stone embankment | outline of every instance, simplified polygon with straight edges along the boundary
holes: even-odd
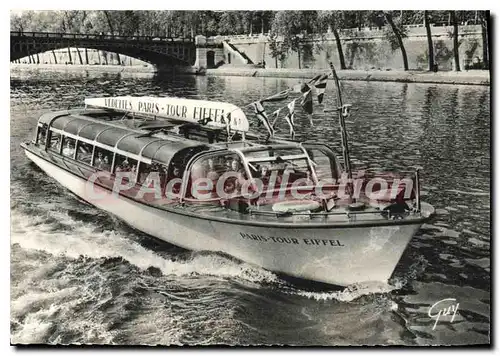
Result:
[[[80,71],[95,72],[101,72],[118,73],[122,72],[133,73],[153,73],[157,70],[151,65],[138,65],[132,66],[110,65],[86,65],[74,64],[70,65],[60,64],[23,64],[11,63],[10,66],[11,71],[28,71],[32,70],[34,71],[38,70],[45,71],[67,71],[76,72]]]
[[[366,70],[338,70],[339,79],[351,81],[375,81],[417,83],[463,84],[466,85],[490,85],[490,73],[486,70],[473,70],[457,72],[451,71],[432,72],[420,71]],[[329,73],[329,70],[297,69],[259,69],[235,67],[233,68],[223,66],[219,68],[206,70],[205,74],[212,76],[237,76],[260,77],[293,78],[309,79],[322,72]]]
[[[473,70],[457,72],[451,71],[432,72],[418,71],[368,70],[339,70],[338,75],[340,80],[355,81],[382,81],[386,82],[427,83],[474,85],[490,85],[490,72],[485,70]],[[321,70],[311,69],[294,69],[290,68],[282,69],[267,69],[238,66],[223,66],[216,69],[198,70],[194,68],[168,68],[160,71],[173,71],[179,74],[215,76],[273,77],[278,78],[289,78],[310,79],[320,73],[330,73],[328,69]],[[153,73],[158,70],[149,65],[145,66],[83,65],[60,65],[42,64],[38,65],[16,64],[11,64],[11,70],[15,71],[24,70],[61,70],[75,72],[79,71],[121,73]]]

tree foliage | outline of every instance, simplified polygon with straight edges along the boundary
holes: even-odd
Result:
[[[289,51],[296,52],[299,56],[299,68],[300,66],[300,54],[303,47],[303,39],[308,35],[318,33],[320,28],[318,18],[318,11],[278,11],[274,17],[269,37],[270,43],[271,55],[281,61],[287,56]]]
[[[326,10],[318,12],[318,26],[320,33],[324,34],[326,32],[332,31],[334,35],[336,43],[340,64],[340,69],[346,69],[345,61],[344,56],[342,44],[340,38],[339,31],[346,27],[347,21],[348,15],[349,17],[348,11],[335,11]]]
[[[236,11],[189,11],[167,10],[117,10],[113,11],[99,10],[83,10],[35,11],[12,12],[10,18],[12,31],[52,31],[57,32],[68,31],[97,33],[102,32],[110,33],[110,24],[115,33],[120,35],[175,36],[188,36],[192,34],[215,35],[233,35],[265,33],[281,34],[287,37],[302,34],[320,33],[327,30],[326,24],[338,29],[373,27],[382,27],[386,24],[382,11]],[[400,26],[423,23],[423,11],[406,11],[390,11],[395,23]],[[457,24],[480,24],[484,17],[485,11],[455,11]],[[428,11],[431,23],[437,25],[452,25],[449,11],[437,11]]]
[[[72,11],[31,11],[13,12],[10,19],[12,31],[51,31],[55,32],[72,31],[84,33],[112,33],[122,35],[171,36],[190,36],[200,34],[209,36],[221,34],[228,35],[246,34],[264,32],[268,32],[274,17],[275,11],[189,11],[167,10],[163,11],[149,10],[134,11],[130,10],[121,10],[111,11],[103,10],[93,11],[76,10]]]

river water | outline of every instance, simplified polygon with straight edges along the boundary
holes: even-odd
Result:
[[[50,110],[82,105],[86,96],[117,95],[165,95],[226,101],[241,105],[301,82],[296,79],[179,76],[165,77],[144,74],[68,72],[21,70],[11,74],[11,343],[46,343],[234,345],[382,345],[489,344],[490,314],[490,87],[366,82],[344,82],[345,99],[356,109],[348,126],[353,161],[357,167],[386,170],[422,167],[424,200],[436,206],[437,214],[412,240],[388,284],[370,283],[338,289],[297,282],[217,253],[191,252],[164,243],[132,229],[121,221],[77,199],[27,160],[19,146],[22,141],[30,140],[39,114]],[[296,120],[298,137],[336,144],[339,140],[338,129],[320,109],[313,117],[313,128],[299,108]],[[428,316],[428,310],[435,302],[454,297],[460,308],[454,320],[444,318],[433,328],[435,321]],[[329,83],[326,106],[333,104],[334,94]],[[288,129],[283,119],[278,124],[278,132],[286,135]],[[268,113],[277,106],[269,105]]]

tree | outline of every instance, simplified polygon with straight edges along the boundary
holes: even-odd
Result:
[[[295,51],[299,51],[299,45],[300,39],[298,35],[300,34],[300,23],[298,11],[278,11],[275,17],[271,28],[270,39],[270,47],[272,56],[279,59],[281,63],[287,56],[289,50]],[[300,53],[299,55],[299,69],[300,67]]]
[[[265,15],[266,11],[259,11],[259,15],[261,26],[261,34],[264,35],[265,31]]]
[[[332,11],[329,10],[325,11],[319,11],[318,16],[319,23],[323,33],[326,31],[325,27],[330,27],[333,33],[335,39],[339,57],[340,65],[340,69],[346,69],[345,61],[343,52],[342,43],[339,34],[338,30],[343,28],[345,25],[345,17],[343,11]]]
[[[397,43],[397,47],[399,47],[403,58],[403,62],[404,70],[408,72],[408,61],[406,52],[403,41],[403,36],[406,37],[406,35],[394,22],[392,15],[389,11],[384,11],[383,14],[387,22],[391,28],[395,36]],[[395,47],[393,43],[391,43],[391,45],[394,51]]]
[[[217,35],[218,33],[217,28],[218,30],[218,17],[219,17],[217,13],[213,11],[205,11],[203,15],[203,26],[204,32],[201,32],[206,36],[210,36]]]
[[[240,20],[243,26],[243,33],[246,34],[252,35],[253,33],[253,21],[254,11],[238,11],[241,20]]]
[[[106,18],[110,33],[112,34],[110,35],[115,35],[114,27],[112,19],[112,17],[109,11],[104,10],[103,12]]]
[[[188,33],[191,38],[194,38],[197,33],[201,23],[200,12],[196,11],[178,11],[178,12],[183,20],[184,36]]]
[[[35,12],[31,10],[27,11],[25,11],[20,14],[11,12],[10,17],[10,27],[11,31],[17,31],[22,32],[31,30],[29,28],[30,24],[32,24]]]
[[[267,10],[268,11],[256,11],[256,13],[254,17],[255,25],[259,27],[256,28],[260,28],[260,32],[263,36],[266,32],[266,29],[268,32],[272,24],[273,18],[274,20],[275,11],[271,11]]]
[[[286,56],[289,50],[297,52],[299,64],[299,68],[301,68],[301,53],[302,47],[301,43],[307,35],[315,33],[318,28],[318,15],[317,11],[277,11],[273,20],[269,38],[270,38],[270,44],[271,54],[275,59],[277,55],[283,60]]]
[[[479,19],[481,27],[482,40],[483,58],[483,65],[484,69],[489,69],[489,44],[488,40],[489,30],[489,11],[480,11],[478,15],[479,15]]]
[[[426,30],[428,46],[428,57],[429,71],[433,71],[435,66],[434,59],[434,51],[432,37],[430,25],[429,21],[428,12],[427,10],[424,10],[424,23]]]
[[[270,36],[269,37],[269,44],[270,52],[272,57],[275,58],[275,67],[278,68],[278,60],[280,63],[282,68],[283,61],[286,59],[289,48],[290,50],[289,43],[284,41],[280,41],[277,34],[271,32]]]
[[[134,11],[129,10],[123,11],[111,11],[103,10],[104,15],[109,29],[109,32],[113,35],[131,36],[137,34],[138,30],[139,23],[140,17],[138,13]],[[115,53],[118,63],[121,64],[121,61],[119,53]],[[110,54],[110,60],[112,57]]]
[[[239,20],[235,11],[224,11],[221,15],[219,21],[219,26],[218,28],[219,34],[228,35],[238,34],[239,33],[239,29],[240,24]]]
[[[454,65],[455,71],[460,71],[459,54],[458,32],[458,25],[456,15],[456,11],[450,11],[451,23],[452,21],[453,27],[453,41]]]
[[[61,22],[63,32],[77,33],[81,31],[82,25],[83,24],[80,18],[81,14],[81,11],[75,10],[68,11],[61,11],[62,19],[62,24]],[[84,64],[82,58],[80,51],[77,47],[76,50],[79,58],[80,64]],[[69,58],[71,63],[73,63],[70,47],[68,47],[68,52]]]
[[[83,10],[85,11],[82,11],[82,17],[81,21],[82,25],[81,28],[83,28],[84,32],[88,33],[91,28],[92,28],[92,24],[91,23],[87,21],[87,11]],[[87,66],[89,63],[87,46],[84,50],[85,52],[85,56]]]

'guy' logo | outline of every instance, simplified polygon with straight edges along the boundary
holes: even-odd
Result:
[[[428,311],[428,315],[431,319],[435,319],[435,323],[432,329],[434,331],[441,316],[444,316],[453,314],[450,322],[451,324],[454,320],[459,308],[459,303],[449,305],[451,302],[455,302],[457,300],[454,298],[447,298],[439,301],[433,304]]]

